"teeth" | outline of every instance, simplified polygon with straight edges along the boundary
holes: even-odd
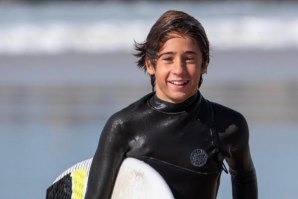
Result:
[[[178,86],[187,84],[188,81],[169,81],[171,84],[178,85]]]

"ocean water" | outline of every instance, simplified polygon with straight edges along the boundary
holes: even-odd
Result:
[[[162,12],[169,9],[179,9],[190,13],[199,19],[205,27],[212,45],[211,62],[201,90],[205,97],[235,109],[244,114],[249,124],[251,152],[257,172],[260,198],[285,199],[296,198],[298,192],[295,171],[298,166],[298,113],[298,81],[297,57],[298,49],[298,4],[292,3],[225,2],[220,4],[204,3],[156,3],[140,2],[127,4],[105,3],[53,3],[33,5],[19,4],[0,4],[0,141],[1,173],[0,188],[1,198],[16,199],[34,199],[45,198],[46,189],[60,173],[75,163],[88,158],[94,154],[103,125],[111,114],[128,105],[150,91],[149,80],[145,74],[136,68],[135,60],[132,54],[133,40],[143,41],[150,27]],[[231,187],[229,175],[223,174],[218,199],[231,199]]]
[[[256,48],[264,49],[279,48],[298,48],[298,28],[297,3],[293,2],[284,3],[280,2],[256,2],[242,1],[244,2],[189,3],[182,2],[178,3],[155,2],[119,3],[54,3],[31,5],[24,5],[4,4],[0,5],[0,53],[4,54],[33,53],[58,53],[68,51],[105,52],[119,50],[130,50],[134,40],[139,41],[143,41],[149,29],[157,18],[165,11],[171,9],[182,10],[189,13],[201,21],[204,26],[214,48],[219,49],[228,49],[235,48],[239,49]]]

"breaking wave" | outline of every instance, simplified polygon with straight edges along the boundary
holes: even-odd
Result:
[[[131,51],[133,48],[134,40],[140,42],[144,40],[149,30],[156,18],[162,12],[159,10],[154,14],[148,14],[155,8],[140,4],[138,9],[148,9],[142,11],[142,15],[135,12],[131,13],[126,10],[122,7],[113,7],[113,9],[120,10],[109,17],[104,17],[104,7],[99,10],[93,10],[92,15],[86,15],[82,14],[75,17],[79,20],[65,20],[67,13],[64,16],[62,10],[59,14],[53,12],[51,16],[47,15],[41,15],[39,19],[32,17],[28,19],[28,11],[27,13],[27,20],[0,20],[0,54],[52,53],[56,53],[73,51],[80,52],[100,52]],[[266,15],[258,14],[248,14],[234,15],[222,13],[219,15],[212,14],[212,10],[209,6],[209,13],[196,16],[195,10],[190,10],[191,14],[199,18],[206,30],[211,44],[214,49],[245,49],[249,48],[266,49],[298,48],[298,15],[293,14],[289,15],[275,16],[270,13]],[[30,11],[32,16],[42,13],[35,10]],[[88,13],[88,9],[84,9],[80,12]],[[85,16],[89,17],[84,20],[81,18]],[[234,7],[234,11],[240,8]],[[52,6],[50,10],[55,10]],[[78,8],[73,11],[78,12]],[[101,15],[97,15],[101,10]],[[185,8],[186,11],[191,8]]]

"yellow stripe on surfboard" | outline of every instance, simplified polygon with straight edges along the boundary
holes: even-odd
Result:
[[[79,169],[72,171],[71,175],[72,181],[72,199],[83,199],[85,194],[86,188],[87,170],[85,169]]]

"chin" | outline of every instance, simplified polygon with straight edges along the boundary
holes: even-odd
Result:
[[[179,94],[173,94],[172,97],[172,101],[175,103],[180,103],[186,100],[193,95],[187,94],[177,93]]]

